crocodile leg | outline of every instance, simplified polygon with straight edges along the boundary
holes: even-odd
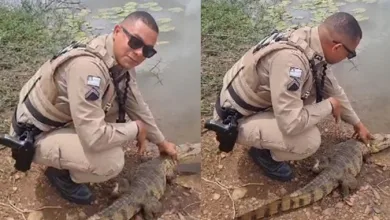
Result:
[[[356,178],[352,175],[348,173],[347,173],[342,177],[344,178],[340,181],[341,183],[341,190],[343,198],[345,198],[350,194],[350,190],[355,190],[357,187],[357,182]]]
[[[152,196],[150,196],[145,203],[145,204],[142,205],[142,209],[144,220],[153,220],[157,219],[157,217],[162,211],[162,203]]]
[[[115,198],[119,197],[121,195],[130,191],[130,184],[128,180],[124,178],[120,178],[118,182],[116,183],[114,188],[112,192],[111,191],[111,196]]]
[[[320,158],[315,160],[316,161],[311,170],[315,173],[318,174],[328,167],[330,162],[330,161],[329,157],[325,156],[321,156]]]

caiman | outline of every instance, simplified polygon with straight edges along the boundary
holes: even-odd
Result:
[[[312,170],[316,173],[320,173],[313,180],[303,187],[292,193],[264,205],[254,210],[236,216],[235,220],[255,220],[273,216],[280,213],[300,208],[314,203],[320,200],[332,192],[332,191],[340,186],[343,198],[347,197],[351,190],[355,190],[358,184],[357,183],[356,176],[359,174],[365,158],[371,154],[379,152],[390,147],[390,134],[376,134],[370,144],[367,146],[359,140],[351,139],[340,143],[335,146],[335,151],[317,161]]]
[[[159,214],[161,214],[162,208],[161,202],[159,201],[164,194],[167,183],[173,180],[176,174],[177,161],[166,155],[161,155],[142,163],[135,169],[134,173],[131,177],[122,178],[115,187],[113,194],[118,198],[112,204],[87,219],[88,220],[129,220],[140,212],[145,220],[156,219]],[[184,147],[177,146],[178,152],[178,160],[180,160],[188,149],[183,150]]]

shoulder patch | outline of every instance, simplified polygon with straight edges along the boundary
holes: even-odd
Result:
[[[100,86],[101,78],[97,76],[93,76],[89,75],[87,78],[87,85],[88,85],[99,88]]]
[[[95,100],[99,99],[100,95],[100,94],[97,88],[93,87],[85,94],[85,99],[89,101],[95,101]]]
[[[290,67],[289,74],[290,77],[296,78],[300,79],[302,75],[302,71],[303,73],[302,69],[294,67]]]

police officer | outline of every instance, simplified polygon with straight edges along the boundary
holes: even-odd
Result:
[[[90,204],[95,198],[88,187],[83,183],[100,182],[108,180],[118,175],[124,166],[124,148],[135,139],[140,153],[144,152],[147,140],[157,145],[160,151],[172,156],[176,157],[175,145],[167,140],[157,126],[151,112],[142,97],[136,81],[136,76],[134,68],[157,53],[154,47],[157,40],[159,30],[155,20],[148,12],[137,11],[128,15],[120,24],[116,25],[112,33],[97,37],[85,45],[70,47],[45,63],[23,87],[20,93],[20,99],[13,120],[10,133],[19,137],[28,128],[34,132],[36,147],[33,162],[48,166],[44,174],[66,200],[79,204]],[[131,119],[126,121],[125,114]]]
[[[340,86],[327,64],[335,64],[347,58],[351,59],[356,56],[355,49],[358,45],[362,37],[362,32],[358,23],[352,15],[340,11],[328,17],[317,27],[304,27],[282,33],[275,32],[245,53],[224,76],[222,90],[214,110],[214,120],[221,121],[226,118],[226,109],[233,109],[238,115],[238,135],[235,143],[250,146],[249,154],[255,163],[264,169],[266,175],[273,179],[284,181],[290,181],[294,176],[292,170],[285,161],[292,160],[300,160],[308,157],[317,151],[321,142],[321,136],[316,124],[330,114],[334,116],[337,122],[341,119],[354,127],[356,137],[366,143],[373,138],[353,109],[344,91]]]

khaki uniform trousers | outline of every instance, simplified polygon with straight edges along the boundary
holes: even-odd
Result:
[[[87,151],[82,147],[77,134],[73,127],[65,127],[37,136],[36,145],[36,152],[33,161],[35,163],[53,167],[60,169],[64,169],[69,170],[72,180],[77,183],[104,182],[118,175],[122,170],[124,166],[124,152],[123,148],[114,148],[99,152],[93,152]]]
[[[238,131],[239,131],[236,143],[241,145],[250,146],[262,149],[269,149],[274,160],[278,161],[297,160],[305,159],[315,153],[321,145],[321,135],[319,129],[315,126],[298,135],[283,135],[279,128],[273,112],[261,112],[247,117],[241,118],[238,122]],[[214,109],[214,119],[219,119],[219,117]]]

